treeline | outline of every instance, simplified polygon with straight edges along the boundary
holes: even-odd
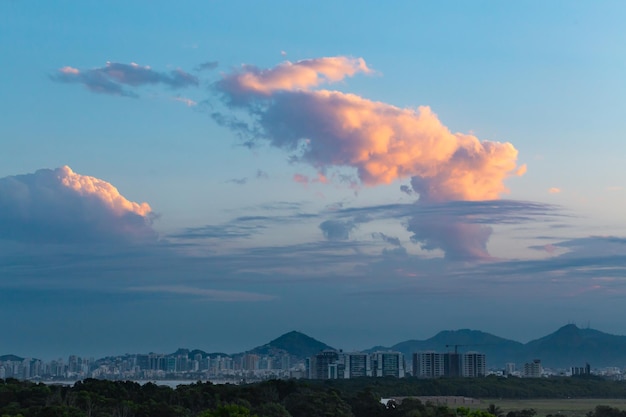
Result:
[[[544,378],[525,378],[488,376],[484,378],[447,378],[429,379],[407,378],[398,379],[392,378],[370,378],[322,381],[316,382],[337,389],[343,392],[352,393],[370,388],[383,397],[396,396],[463,396],[477,398],[534,399],[595,398],[626,398],[626,381],[615,381],[593,376],[562,377]]]
[[[49,385],[12,379],[0,380],[0,416],[5,417],[495,417],[501,417],[496,406],[483,410],[456,409],[408,399],[384,406],[380,401],[381,397],[405,396],[458,395],[488,398],[563,398],[568,397],[611,398],[626,398],[625,384],[593,379],[560,378],[550,379],[524,380],[498,378],[470,379],[442,379],[434,380],[369,378],[365,379],[334,381],[273,380],[252,384],[237,385],[227,384],[215,385],[208,382],[180,385],[175,389],[150,383],[141,385],[135,382],[86,379],[71,386]],[[609,407],[599,408],[587,417],[626,417],[626,413]],[[521,410],[507,417],[532,417],[532,410]]]

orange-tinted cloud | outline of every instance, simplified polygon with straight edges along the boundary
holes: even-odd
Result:
[[[553,187],[549,188],[548,192],[552,194],[556,194],[561,192],[561,189],[556,187]]]
[[[264,70],[249,66],[225,75],[215,86],[230,107],[246,110],[251,118],[238,122],[221,123],[251,137],[251,141],[268,141],[274,146],[293,153],[292,160],[307,163],[322,173],[329,168],[347,167],[355,169],[361,183],[369,187],[410,178],[412,190],[418,194],[420,204],[454,201],[477,201],[497,199],[508,191],[504,183],[507,177],[524,175],[527,166],[517,164],[518,151],[511,143],[481,140],[474,135],[451,132],[428,106],[401,108],[385,103],[370,100],[354,94],[315,88],[323,84],[337,81],[361,72],[371,72],[364,60],[360,58],[333,57],[300,61],[294,64],[286,63]],[[409,231],[413,232],[413,239],[422,243],[424,249],[443,249],[447,258],[460,261],[492,258],[486,248],[492,231],[490,227],[473,224],[462,216],[448,217],[437,215],[428,219],[416,218],[409,222]],[[225,118],[217,113],[214,118],[219,122]],[[407,194],[411,189],[405,185]]]
[[[226,74],[218,84],[219,89],[228,93],[231,97],[240,99],[256,95],[268,96],[278,91],[293,91],[315,87],[323,83],[336,82],[360,72],[367,73],[371,72],[362,58],[354,58],[339,56],[304,60],[293,63],[287,61],[273,68],[263,70],[253,66],[245,65],[238,71]]]
[[[94,177],[77,174],[68,166],[64,166],[53,171],[62,185],[73,190],[78,194],[84,196],[92,196],[99,199],[105,205],[114,213],[121,216],[127,213],[133,213],[142,216],[146,216],[152,211],[148,203],[137,203],[128,200],[119,193],[118,189],[111,184],[103,180]]]
[[[473,135],[451,132],[427,105],[416,109],[400,108],[385,103],[372,101],[353,94],[326,90],[309,90],[324,82],[336,81],[359,72],[370,71],[362,59],[337,57],[303,61],[293,64],[282,64],[272,69],[260,70],[254,67],[245,67],[240,71],[225,75],[217,87],[235,102],[243,93],[255,99],[249,108],[258,120],[257,130],[275,146],[298,152],[297,159],[306,162],[319,169],[330,167],[355,167],[363,184],[371,186],[390,183],[398,179],[412,178],[412,185],[423,201],[478,200],[496,199],[507,190],[503,182],[509,176],[523,174],[525,167],[517,165],[518,151],[512,144],[480,140]],[[244,107],[248,104],[237,102]]]
[[[128,200],[112,184],[100,179],[75,173],[68,165],[54,170],[43,169],[30,174],[0,178],[0,238],[12,240],[68,243],[87,241],[91,242],[154,240],[157,234],[151,228],[152,216],[152,208],[146,203],[139,203]]]

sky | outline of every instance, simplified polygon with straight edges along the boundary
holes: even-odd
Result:
[[[341,349],[362,349],[432,336],[441,330],[471,328],[524,342],[543,336],[570,322],[615,334],[626,334],[626,224],[623,212],[626,205],[626,31],[626,3],[619,1],[399,1],[395,2],[299,1],[48,1],[0,0],[0,92],[0,329],[0,353],[47,359],[74,354],[89,356],[143,352],[172,352],[180,347],[235,353],[260,345],[293,329]]]

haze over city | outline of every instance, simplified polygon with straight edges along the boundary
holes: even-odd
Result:
[[[626,3],[614,1],[436,2],[249,2],[245,1],[131,2],[31,2],[0,0],[0,51],[3,57],[0,144],[0,352],[45,358],[74,354],[99,356],[130,352],[174,352],[179,346],[213,352],[240,352],[294,329],[333,345],[355,350],[432,336],[440,330],[470,328],[525,342],[569,323],[625,335],[626,177],[626,117]]]

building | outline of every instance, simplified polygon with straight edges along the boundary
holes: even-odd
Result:
[[[466,377],[481,377],[486,375],[486,358],[485,354],[476,352],[467,352],[462,355],[461,368],[462,369],[461,376]]]
[[[541,363],[541,360],[537,359],[536,359],[532,361],[534,362],[526,363],[524,365],[524,377],[535,378],[539,378],[542,376],[543,370]]]
[[[405,376],[405,366],[403,354],[399,352],[376,352],[371,355],[372,376],[381,377],[386,377],[391,376],[401,378]]]
[[[330,367],[338,362],[339,356],[338,352],[334,350],[325,350],[310,358],[308,365],[309,371],[309,379],[333,379],[338,378],[338,371],[337,366]]]
[[[344,378],[348,379],[353,378],[370,376],[372,375],[371,362],[369,354],[358,352],[351,352],[343,354],[344,372]]]
[[[444,358],[445,354],[430,351],[428,352],[423,352],[413,353],[412,370],[414,376],[421,378],[435,378],[445,376]]]
[[[462,375],[461,370],[461,355],[457,353],[448,352],[444,354],[444,375],[447,377],[459,377]]]
[[[384,376],[405,377],[405,367],[403,355],[399,352],[378,352],[371,354],[359,352],[351,352],[345,353],[341,351],[325,350],[307,359],[306,366],[308,378],[313,379],[346,379],[373,376]]]
[[[506,363],[505,368],[505,375],[511,375],[515,373],[516,369],[516,364],[514,363]]]
[[[589,375],[591,374],[591,370],[590,365],[588,362],[584,367],[571,367],[571,374],[572,376],[577,375]]]

